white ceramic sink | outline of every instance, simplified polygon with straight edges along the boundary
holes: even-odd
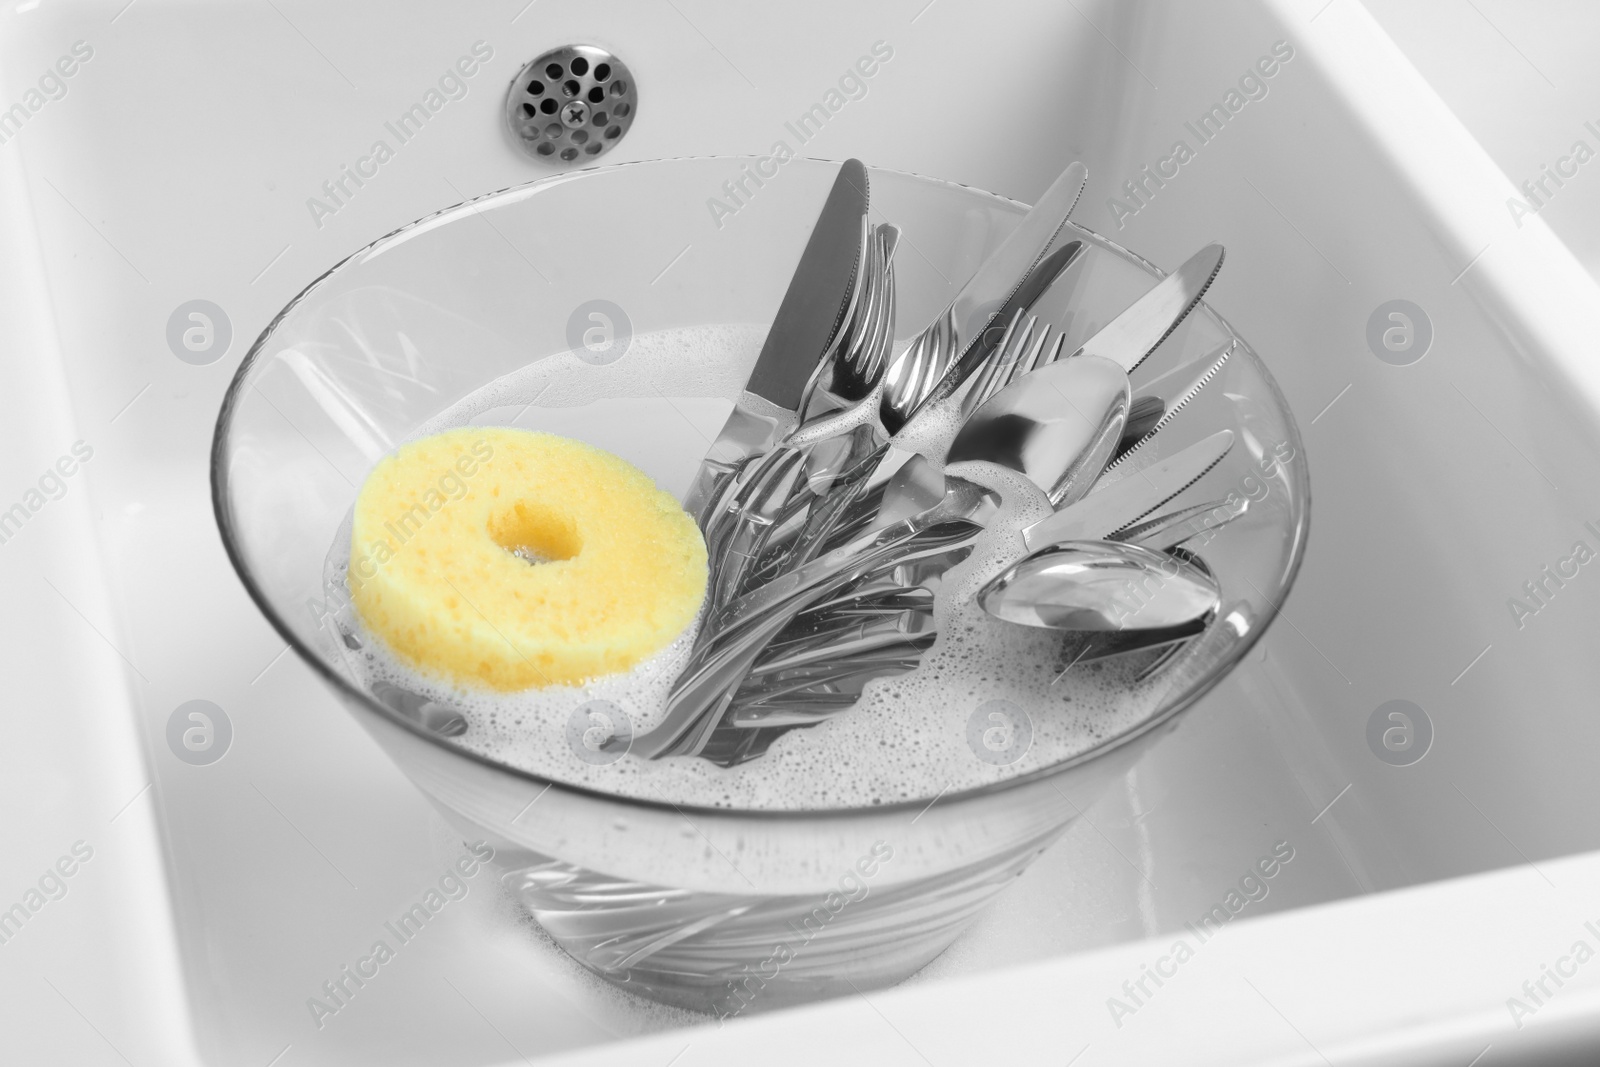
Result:
[[[1594,632],[1600,584],[1573,545],[1600,551],[1600,370],[1590,354],[1600,300],[1580,210],[1591,162],[1546,213],[1514,224],[1512,157],[1449,79],[1463,125],[1357,0],[1165,5],[1085,0],[794,5],[778,13],[716,2],[295,5],[22,2],[0,10],[0,109],[22,103],[0,146],[0,507],[29,510],[0,546],[0,666],[10,694],[0,765],[0,907],[29,911],[0,947],[6,1051],[22,1063],[492,1064],[568,1054],[574,1062],[814,1062],[1579,1063],[1600,1037],[1600,966],[1572,962],[1574,941],[1600,948],[1600,842]],[[937,962],[896,991],[712,1027],[604,989],[522,922],[485,876],[331,1018],[315,1019],[306,1004],[457,860],[461,843],[260,618],[226,562],[212,518],[206,464],[220,396],[250,341],[297,291],[341,257],[430,210],[549,173],[514,150],[499,123],[507,79],[544,48],[588,40],[630,63],[641,91],[638,122],[606,161],[767,150],[878,41],[893,55],[800,151],[945,177],[1030,201],[1074,158],[1092,175],[1076,218],[1168,269],[1212,239],[1230,253],[1209,300],[1262,353],[1298,414],[1316,500],[1304,571],[1263,645]],[[478,41],[493,55],[428,125],[330,216],[306,205]],[[168,317],[196,298],[214,302],[231,322],[232,345],[208,366],[181,361],[168,346]],[[1423,709],[1433,737],[1424,759],[1397,767],[1368,745],[1369,719],[1395,699]],[[174,710],[199,698],[224,710],[232,738],[216,763],[184,763],[167,737]],[[1420,362],[1369,347],[1368,318],[1397,298],[1423,309],[1433,340]],[[1231,903],[1239,914],[1204,945],[1185,925]],[[1427,39],[1396,5],[1375,4],[1399,41]],[[1554,123],[1548,147],[1522,148],[1537,163],[1568,151]],[[1276,848],[1274,876],[1228,896]],[[1202,141],[1194,130],[1215,104],[1229,116]],[[1541,968],[1572,968],[1558,988]]]

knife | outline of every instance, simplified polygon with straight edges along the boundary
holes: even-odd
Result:
[[[1232,430],[1224,429],[1102,490],[1092,493],[1081,500],[1024,529],[1023,538],[1030,552],[1067,541],[1101,539],[1135,522],[1191,486],[1221,461],[1231,448],[1234,436]]]
[[[880,417],[886,428],[895,433],[923,411],[953,394],[989,361],[1006,337],[1006,327],[1016,315],[1028,312],[1033,306],[1084,252],[1083,242],[1073,239],[1040,259],[1019,282],[1005,301],[989,320],[990,325],[978,332],[966,349],[922,400],[903,423],[895,421],[886,406]]]
[[[933,342],[932,335],[941,321],[951,333],[952,357],[930,389],[905,411],[887,397],[880,410],[880,422],[891,436],[899,432],[916,413],[953,394],[995,349],[1006,326],[1017,307],[1029,307],[1082,252],[1082,242],[1073,241],[1045,256],[1065,226],[1087,182],[1087,169],[1081,162],[1074,162],[1063,171],[1001,244],[967,280],[944,313],[911,346]]]
[[[815,368],[831,344],[845,317],[861,265],[862,242],[868,205],[868,180],[865,166],[855,158],[844,162],[823,206],[746,385],[727,422],[700,465],[683,505],[704,530],[707,516],[726,483],[750,457],[766,451],[796,427],[800,400]]]
[[[1193,375],[1193,366],[1197,364],[1207,367],[1178,396],[1151,428],[1140,435],[1132,446],[1121,452],[1113,462],[1109,464],[1091,491],[1102,491],[1131,475],[1151,465],[1157,458],[1148,447],[1155,441],[1157,433],[1168,425],[1221,369],[1236,348],[1236,342],[1230,339],[1200,358],[1176,368],[1147,385],[1140,393],[1160,397],[1154,387],[1159,383],[1182,374]]]
[[[1202,297],[1220,270],[1226,252],[1220,244],[1210,244],[1197,252],[1082,345],[1073,355],[1093,354],[1112,359],[1130,373],[1176,329]]]

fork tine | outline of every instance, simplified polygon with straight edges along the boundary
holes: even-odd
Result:
[[[894,312],[894,289],[893,256],[899,232],[885,223],[877,229],[877,268],[874,280],[873,316],[869,333],[869,348],[866,365],[863,369],[863,380],[875,383],[880,376],[883,364],[887,357],[887,350],[892,344],[892,325],[885,331],[885,319],[891,323]]]
[[[1039,330],[1038,342],[1042,342],[1049,329],[1049,323],[1041,323],[1037,315],[1030,315],[1024,330],[1012,337],[1009,344],[1003,343],[992,359],[993,373],[988,379],[979,402],[986,400],[1014,381],[1030,350],[1030,342],[1034,337],[1035,329]]]
[[[1066,337],[1065,331],[1057,334],[1053,345],[1048,355],[1040,361],[1039,365],[1047,365],[1060,360]]]
[[[1025,359],[1019,360],[1012,376],[1012,380],[1031,372],[1039,365],[1040,358],[1052,335],[1051,328],[1047,322]],[[1058,336],[1056,342],[1058,351],[1062,338]]]
[[[1033,319],[1025,325],[1021,325],[1025,310],[1020,308],[1014,314],[994,352],[975,375],[962,406],[964,413],[970,412],[986,399],[1003,363],[1014,344],[1018,343],[1019,327],[1024,343],[1027,333],[1032,330]]]

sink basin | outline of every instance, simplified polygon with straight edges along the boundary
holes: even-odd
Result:
[[[0,504],[28,512],[0,530],[4,666],[16,709],[0,770],[5,908],[20,902],[0,963],[13,1047],[79,1062],[487,1064],[566,1055],[573,1062],[746,1063],[752,1056],[920,1063],[1049,1056],[1061,1062],[1446,1063],[1576,1062],[1600,1035],[1600,968],[1536,985],[1584,937],[1600,869],[1591,640],[1600,587],[1578,542],[1599,551],[1600,373],[1588,358],[1600,303],[1594,280],[1542,218],[1517,227],[1504,206],[1516,187],[1355,0],[1195,5],[1017,0],[979,11],[946,1],[900,11],[841,4],[753,17],[734,7],[541,4],[445,12],[425,5],[204,7],[143,0],[126,8],[17,4],[0,13],[0,105],[37,98],[0,149],[0,329],[4,368]],[[1071,159],[1085,161],[1091,182],[1074,218],[1167,268],[1214,239],[1230,256],[1207,302],[1265,353],[1300,425],[1318,494],[1316,525],[1295,590],[1257,650],[1033,865],[944,955],[901,987],[710,1030],[701,1016],[648,1006],[595,981],[524,923],[483,870],[363,985],[341,971],[471,854],[256,613],[228,565],[209,513],[206,455],[222,393],[250,342],[318,270],[429,211],[548,173],[501,132],[506,79],[543,49],[590,39],[627,61],[639,82],[639,118],[604,161],[793,150],[935,176],[1031,202]],[[487,52],[472,78],[369,179],[332,204],[324,191],[460,58]],[[890,55],[801,142],[788,128],[880,41]],[[307,1007],[343,989],[331,1017]],[[75,873],[40,882],[66,856]]]

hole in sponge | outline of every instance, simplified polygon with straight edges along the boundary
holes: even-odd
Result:
[[[491,518],[488,531],[492,540],[506,551],[531,564],[551,563],[574,558],[582,551],[582,542],[570,518],[559,512],[536,503],[522,502]]]

